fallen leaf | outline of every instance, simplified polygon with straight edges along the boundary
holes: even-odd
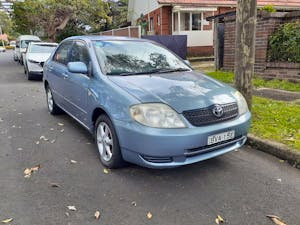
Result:
[[[284,160],[279,160],[280,163],[284,163],[286,161]]]
[[[37,166],[30,168],[26,168],[24,171],[24,176],[25,178],[29,178],[32,174],[34,172],[38,171],[40,169],[40,165],[37,165]]]
[[[21,151],[23,150],[23,148],[19,148],[16,150]]]
[[[40,165],[38,165],[36,166],[31,168],[32,171],[35,172],[39,170],[40,169]]]
[[[31,173],[31,169],[27,168],[24,170],[24,174],[26,175],[30,175]]]
[[[219,224],[224,222],[224,219],[219,215],[217,215],[217,218],[215,220],[216,224]]]
[[[45,136],[41,136],[40,139],[41,140],[47,141],[50,140],[45,137]]]
[[[77,210],[75,206],[67,206],[68,209],[72,211],[76,211]]]
[[[137,206],[137,203],[134,201],[130,204],[135,207]]]
[[[153,216],[151,212],[148,212],[147,214],[147,218],[150,219],[152,219]]]
[[[50,128],[51,131],[54,131],[54,128]]]
[[[101,219],[100,218],[100,212],[98,211],[96,211],[94,215],[97,220]]]
[[[64,126],[64,124],[62,123],[58,123],[59,126]]]
[[[55,183],[50,183],[50,186],[54,188],[56,188],[60,187],[59,184]]]
[[[50,144],[51,143],[52,144],[56,142],[56,140],[55,139],[51,140]]]
[[[38,141],[36,141],[35,144],[38,145],[41,143]]]
[[[283,222],[281,220],[278,216],[272,215],[267,215],[266,217],[270,218],[276,225],[288,225]]]
[[[61,129],[60,132],[63,133],[64,131],[64,129]]]
[[[76,164],[79,163],[75,160],[70,160],[71,164]]]
[[[67,212],[65,214],[68,218],[70,214]]]
[[[282,182],[282,179],[280,178],[277,179],[278,182]]]
[[[9,223],[13,221],[13,218],[7,218],[9,219],[5,219],[1,221],[1,222],[5,224]]]
[[[106,174],[110,173],[109,172],[109,170],[105,168],[104,168],[103,172]]]

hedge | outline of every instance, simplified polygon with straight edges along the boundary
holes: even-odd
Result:
[[[291,23],[286,23],[282,25],[279,29],[272,34],[269,40],[268,59],[270,62],[274,62],[278,61],[285,62],[300,63],[300,22],[293,22]]]

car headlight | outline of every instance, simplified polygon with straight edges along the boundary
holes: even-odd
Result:
[[[238,91],[237,90],[234,94],[235,97],[237,101],[239,113],[239,115],[242,115],[248,112],[248,106],[246,101],[242,94]]]
[[[177,112],[176,112],[171,108],[167,105],[159,103],[149,103],[145,104],[141,104],[135,105],[130,107],[130,113],[133,119],[138,122],[146,126],[157,128],[185,128],[186,126],[182,120],[180,118]]]

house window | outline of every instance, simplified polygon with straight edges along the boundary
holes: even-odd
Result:
[[[190,29],[190,13],[181,13],[180,18],[180,30],[183,31],[189,31]]]
[[[152,16],[150,19],[150,31],[154,31],[154,20]]]
[[[178,31],[178,12],[174,12],[176,13],[173,13],[173,29],[174,31]]]
[[[192,13],[192,30],[201,30],[202,14],[203,13]]]
[[[161,25],[160,22],[160,15],[157,15],[157,25],[160,26]]]

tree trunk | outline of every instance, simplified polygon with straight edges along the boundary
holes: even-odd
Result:
[[[235,55],[235,85],[238,90],[242,93],[246,100],[248,104],[249,109],[251,110],[252,104],[252,89],[253,87],[252,82],[252,78],[254,73],[255,53],[255,46],[256,26],[257,4],[256,0],[238,0],[236,18],[236,32]]]

